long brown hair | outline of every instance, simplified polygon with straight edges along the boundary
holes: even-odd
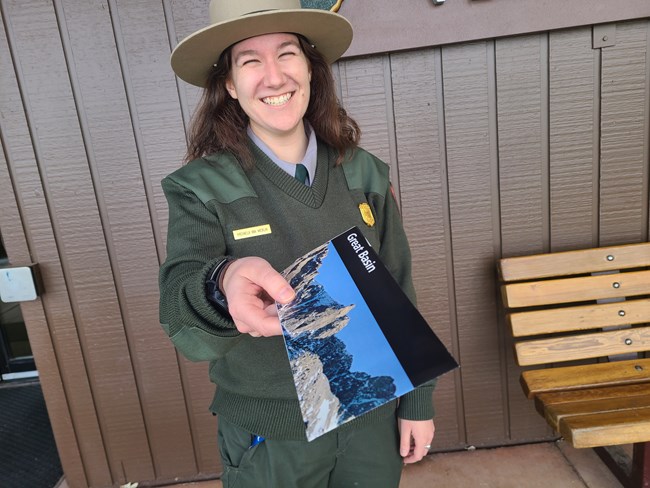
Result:
[[[230,96],[226,89],[226,82],[230,75],[232,66],[231,57],[232,46],[222,53],[218,61],[209,73],[207,85],[191,122],[188,138],[188,147],[185,162],[220,151],[228,151],[235,155],[245,169],[253,169],[254,161],[248,145],[246,130],[249,120],[238,101]],[[312,75],[310,85],[311,94],[305,117],[313,128],[318,138],[334,148],[338,153],[337,164],[341,164],[344,160],[358,145],[361,133],[358,125],[347,113],[339,103],[330,66],[320,53],[302,35],[297,35],[302,49],[310,65]]]

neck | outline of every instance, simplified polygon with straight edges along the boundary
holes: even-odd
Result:
[[[289,163],[298,164],[304,159],[308,144],[308,139],[305,133],[304,125],[302,123],[289,133],[285,133],[281,135],[264,133],[260,134],[252,128],[255,135],[261,139],[273,152],[278,158]]]

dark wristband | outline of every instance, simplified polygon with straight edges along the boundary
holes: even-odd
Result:
[[[228,266],[237,258],[226,256],[225,258],[217,263],[208,277],[205,283],[206,297],[224,313],[228,313],[228,305],[227,300],[221,288],[223,275]]]

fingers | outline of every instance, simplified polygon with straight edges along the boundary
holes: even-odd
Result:
[[[295,293],[287,281],[264,259],[253,257],[237,259],[227,268],[222,281],[224,294],[227,298],[229,311],[238,330],[242,333],[248,333],[254,337],[267,337],[281,334],[282,332],[275,305],[275,301],[286,303],[290,301],[295,297]]]
[[[271,306],[265,305],[263,301],[255,296],[236,295],[232,302],[229,300],[229,311],[238,330],[242,333],[248,333],[256,337],[268,337],[281,334],[282,330],[280,324],[275,305]]]
[[[253,257],[248,257],[236,260],[229,266],[223,278],[223,289],[229,300],[232,293],[236,293],[243,290],[249,289],[249,294],[252,290],[257,295],[261,290],[267,294],[273,301],[277,301],[281,303],[287,303],[294,298],[295,292],[281,274],[276,271],[267,261],[261,258]]]
[[[227,270],[224,276],[223,283],[224,291],[227,297],[231,291],[235,293],[239,289],[253,286],[257,294],[261,289],[274,301],[282,303],[286,303],[292,300],[295,296],[295,292],[281,274],[276,271],[267,261],[261,258],[253,257],[249,257],[239,259],[232,263]]]
[[[400,454],[402,455],[404,464],[414,463],[419,461],[428,454],[435,431],[435,427],[432,420],[422,421],[414,421],[399,419],[400,439]]]
[[[399,422],[400,430],[400,454],[404,459],[408,456],[411,451],[411,444],[412,440],[411,433],[411,428],[410,424],[402,422],[401,418]]]

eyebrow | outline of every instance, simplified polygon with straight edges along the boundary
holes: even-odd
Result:
[[[237,53],[233,60],[236,64],[240,58],[247,55],[255,56],[259,52],[253,49],[242,51]],[[300,45],[298,41],[288,40],[283,42],[278,46],[277,51],[278,51],[288,46],[294,46],[300,48]]]

